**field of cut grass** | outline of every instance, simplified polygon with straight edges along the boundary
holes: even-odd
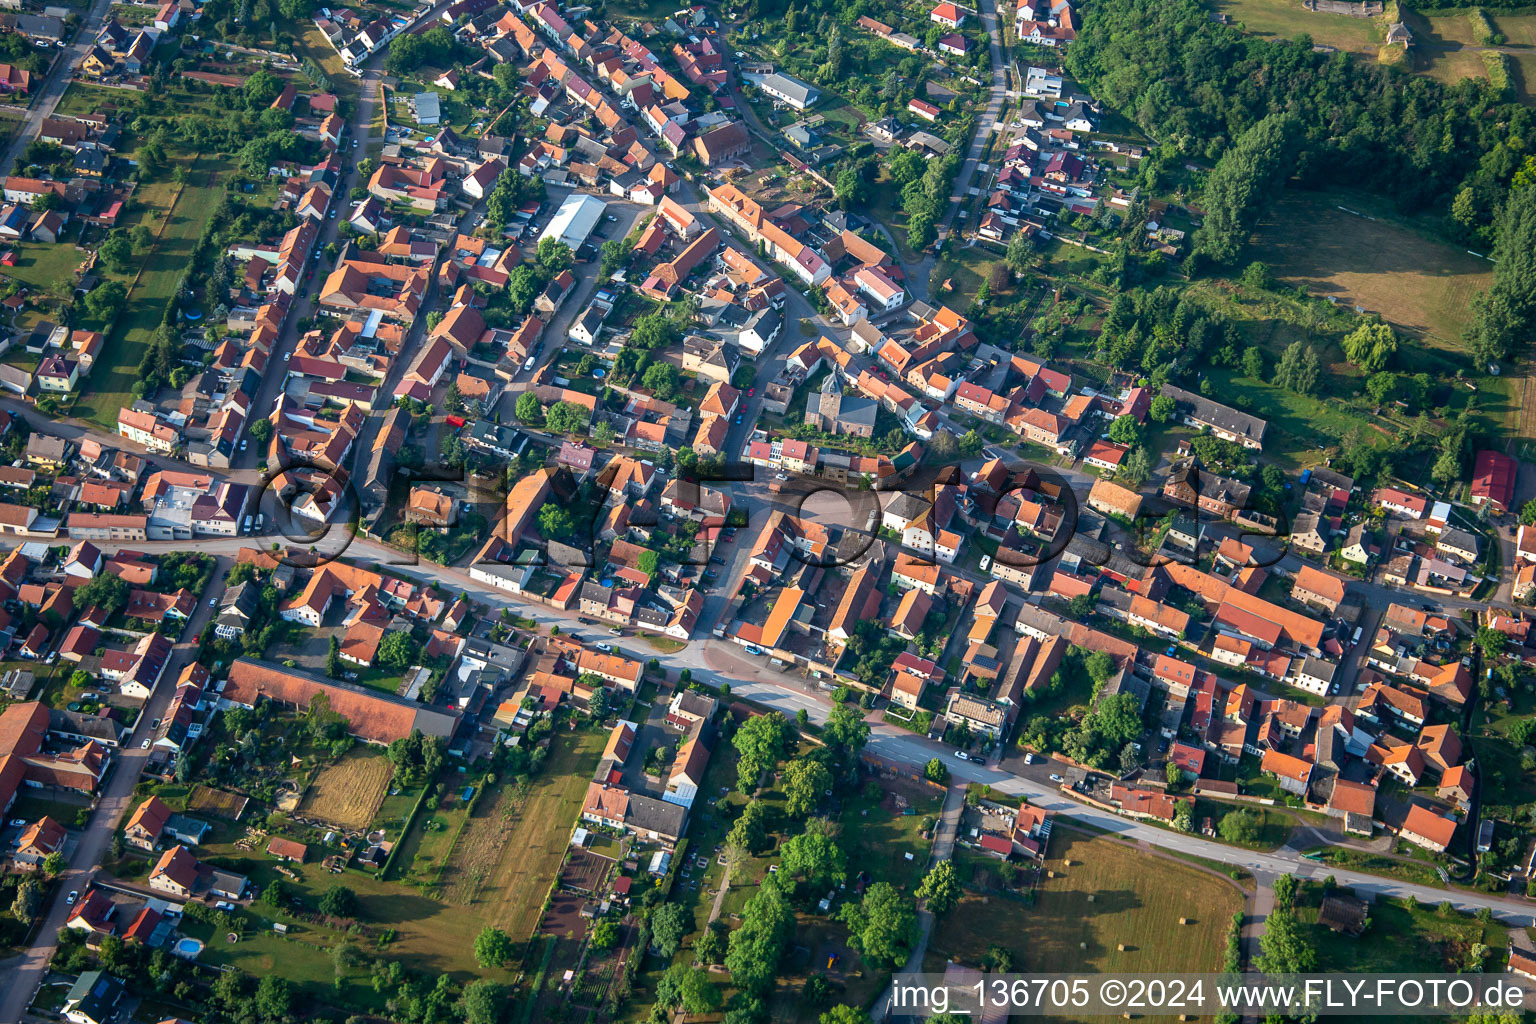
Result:
[[[1063,830],[1053,835],[1045,868],[1056,877],[1042,877],[1033,906],[1001,895],[967,891],[959,907],[936,923],[924,969],[940,970],[945,958],[977,966],[991,943],[1001,944],[1013,953],[1016,972],[1074,969],[1098,972],[1219,971],[1231,916],[1243,908],[1243,897],[1232,883],[1193,866],[1163,858],[1110,839]]]
[[[354,751],[338,763],[325,768],[311,785],[300,807],[300,812],[306,817],[351,829],[362,829],[372,821],[386,794],[393,770],[388,760],[382,754]]]
[[[1302,34],[1310,35],[1316,45],[1329,46],[1339,50],[1374,56],[1384,32],[1380,18],[1356,18],[1346,15],[1328,14],[1306,10],[1299,0],[1217,0],[1211,6],[1224,14],[1246,32],[1268,38],[1289,39]]]
[[[1252,257],[1268,263],[1279,280],[1321,296],[1335,295],[1341,304],[1363,306],[1367,311],[1379,314],[1401,332],[1441,351],[1462,352],[1461,330],[1469,323],[1471,298],[1492,281],[1492,264],[1458,248],[1433,241],[1395,222],[1370,215],[1351,195],[1293,193],[1278,202],[1252,241]]]

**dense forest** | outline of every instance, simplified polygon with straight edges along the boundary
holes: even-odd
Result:
[[[1083,29],[1067,56],[1068,69],[1100,100],[1131,118],[1158,143],[1156,152],[1142,167],[1143,183],[1152,188],[1177,160],[1215,161],[1203,198],[1207,221],[1195,239],[1198,256],[1228,265],[1236,260],[1256,217],[1288,180],[1298,187],[1350,186],[1380,193],[1406,214],[1436,213],[1444,233],[1466,244],[1493,248],[1496,256],[1526,252],[1536,237],[1536,200],[1527,188],[1536,178],[1536,113],[1485,82],[1463,81],[1451,86],[1342,54],[1313,51],[1309,39],[1265,40],[1214,22],[1196,0],[1094,0],[1085,6]],[[1468,337],[1481,361],[1503,359],[1536,316],[1536,296],[1518,279],[1524,260],[1500,266],[1494,289],[1479,301]]]
[[[1232,142],[1269,115],[1288,114],[1295,118],[1293,171],[1303,187],[1342,183],[1376,190],[1395,199],[1403,211],[1439,210],[1465,240],[1489,243],[1500,203],[1517,172],[1536,174],[1536,112],[1499,96],[1488,84],[1464,81],[1452,87],[1338,53],[1314,52],[1308,39],[1268,41],[1210,21],[1209,12],[1194,0],[1095,0],[1085,6],[1083,31],[1067,55],[1068,69],[1100,100],[1127,115],[1169,151],[1162,158],[1219,159]]]

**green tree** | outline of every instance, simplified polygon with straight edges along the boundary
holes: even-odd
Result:
[[[1493,251],[1494,279],[1492,286],[1473,301],[1473,324],[1469,332],[1474,352],[1480,363],[1492,363],[1506,357],[1517,339],[1523,339],[1536,321],[1536,191],[1528,186],[1512,190],[1503,205],[1496,227]]]
[[[42,908],[44,896],[43,885],[35,879],[26,879],[18,887],[10,909],[12,916],[24,925],[30,927]]]
[[[274,429],[270,421],[263,419],[252,420],[248,429],[251,438],[259,446],[265,447],[273,435]]]
[[[329,639],[328,650],[325,665],[325,672],[330,678],[337,679],[341,678],[343,670],[340,655],[340,644],[338,638],[333,634]]]
[[[917,921],[915,909],[910,899],[904,896],[890,883],[882,881],[868,887],[861,901],[842,905],[837,918],[849,928],[851,945],[858,949],[872,965],[890,967],[905,961],[916,935]]]
[[[1398,386],[1398,378],[1396,374],[1389,371],[1383,371],[1372,374],[1365,380],[1365,389],[1375,404],[1384,405],[1393,395],[1396,391]]]
[[[822,819],[812,819],[804,830],[788,838],[782,846],[781,869],[791,877],[803,880],[814,891],[841,882],[846,876],[845,855],[832,834],[833,826]]]
[[[1272,889],[1276,907],[1289,910],[1293,907],[1298,885],[1296,877],[1288,873],[1277,876],[1272,883]]]
[[[1111,422],[1108,432],[1110,440],[1127,445],[1135,445],[1141,439],[1141,426],[1134,417],[1128,414],[1119,416]]]
[[[710,979],[708,972],[682,964],[673,964],[657,982],[656,991],[656,1004],[669,1009],[680,1009],[689,1014],[708,1014],[718,1010],[724,999],[717,985]]]
[[[795,758],[785,765],[781,787],[785,797],[785,813],[794,818],[806,818],[823,799],[823,795],[832,789],[832,776],[826,765],[820,759],[806,758]]]
[[[477,964],[483,969],[502,968],[512,961],[515,955],[515,947],[513,941],[508,934],[499,928],[492,926],[487,926],[478,933],[474,945],[474,954]]]
[[[1168,760],[1165,765],[1165,775],[1167,784],[1170,789],[1179,789],[1184,783],[1185,779],[1183,770],[1174,760]]]
[[[931,868],[916,891],[916,897],[924,901],[929,911],[939,918],[946,915],[957,905],[962,894],[961,887],[952,862],[946,859],[939,862]]]
[[[1256,380],[1263,380],[1265,368],[1265,360],[1262,352],[1256,345],[1246,349],[1242,356],[1241,365],[1244,376]]]
[[[333,885],[321,896],[318,905],[319,912],[323,915],[336,918],[351,918],[357,915],[357,900],[353,891],[343,885]]]
[[[418,663],[421,653],[420,644],[406,631],[390,631],[385,633],[377,648],[376,660],[382,667],[398,672],[402,672]]]
[[[544,237],[539,241],[536,252],[536,261],[545,272],[552,276],[570,268],[574,263],[574,256],[569,246],[558,239],[551,237]]]
[[[946,764],[939,757],[933,757],[924,765],[924,776],[930,781],[943,785],[947,784],[950,774]]]
[[[721,964],[726,954],[726,941],[717,922],[706,927],[695,942],[693,949],[696,960],[700,963],[708,965]]]
[[[507,1005],[507,994],[505,988],[486,979],[476,979],[465,986],[459,1001],[459,1007],[464,1019],[464,1024],[498,1024]]]
[[[1260,940],[1260,955],[1256,964],[1263,972],[1276,974],[1307,973],[1316,967],[1316,952],[1310,944],[1307,934],[1292,911],[1276,909],[1267,916],[1264,933]]]
[[[1320,360],[1314,348],[1310,345],[1297,341],[1290,344],[1283,352],[1274,372],[1273,383],[1301,394],[1311,394],[1316,388],[1320,372]]]
[[[678,381],[678,372],[675,366],[666,362],[655,362],[645,370],[642,379],[642,386],[653,392],[658,399],[666,402],[675,393]]]
[[[573,402],[561,400],[553,404],[546,415],[546,430],[556,434],[577,434],[586,427],[589,417],[588,411],[584,407]]]
[[[537,426],[542,424],[544,418],[541,404],[536,394],[531,389],[521,393],[516,401],[514,412],[520,423],[531,426]]]
[[[1137,445],[1127,452],[1121,461],[1118,473],[1119,480],[1128,487],[1134,489],[1139,487],[1150,478],[1152,470],[1151,457],[1145,445]]]
[[[1155,423],[1166,423],[1173,417],[1176,411],[1176,401],[1170,396],[1160,394],[1152,399],[1149,408],[1149,416]],[[1258,372],[1262,373],[1262,356],[1260,356],[1261,364]]]
[[[745,855],[754,853],[764,847],[768,838],[766,823],[766,808],[762,803],[755,801],[747,804],[727,835],[725,844],[730,852],[730,859],[734,861],[739,860]]]
[[[605,918],[595,924],[590,934],[589,941],[592,948],[599,951],[605,951],[612,948],[617,944],[619,936],[619,929],[617,923],[611,919]]]
[[[258,982],[253,1002],[254,1007],[259,1016],[269,1022],[282,1022],[289,1018],[293,1008],[293,995],[290,983],[284,978],[269,974],[263,976]]]
[[[738,789],[748,793],[755,789],[757,779],[764,772],[775,766],[784,755],[789,734],[787,723],[782,714],[774,711],[748,719],[736,732],[731,742],[738,753]]]
[[[864,176],[851,166],[845,166],[836,176],[834,184],[834,196],[839,208],[846,211],[863,206],[868,200],[868,186]]]
[[[125,578],[109,573],[104,573],[93,578],[75,589],[72,600],[76,608],[84,608],[97,607],[111,616],[127,607],[131,589]]]
[[[1362,323],[1342,339],[1341,343],[1346,359],[1369,375],[1386,369],[1396,352],[1398,344],[1395,334],[1387,324],[1379,321],[1368,321]]]
[[[1218,263],[1231,264],[1235,262],[1262,212],[1279,194],[1290,165],[1290,143],[1298,127],[1293,114],[1270,114],[1239,135],[1218,161],[1208,177],[1203,196],[1205,216],[1194,237],[1194,249]]]
[[[776,875],[769,875],[743,907],[741,924],[730,934],[725,964],[734,985],[748,995],[761,996],[778,977],[778,966],[786,941],[794,926],[794,912]]]
[[[1507,647],[1508,639],[1507,634],[1488,626],[1480,626],[1477,630],[1475,637],[1475,642],[1481,651],[1485,660],[1494,660],[1501,656]]]
[[[834,705],[822,732],[823,740],[841,764],[850,767],[867,742],[870,734],[870,726],[864,719],[859,708],[848,704]]]
[[[649,919],[653,944],[661,957],[668,960],[672,958],[680,947],[682,940],[693,928],[692,914],[679,903],[665,903],[652,912]]]
[[[865,1010],[844,1004],[839,1004],[831,1007],[820,1015],[818,1024],[870,1024],[870,1016]]]
[[[1256,844],[1259,840],[1262,821],[1257,812],[1245,809],[1228,811],[1221,819],[1218,825],[1218,832],[1222,839],[1231,843],[1250,845]]]
[[[132,245],[127,235],[117,233],[109,236],[97,249],[98,259],[110,270],[116,273],[126,273],[131,269],[132,259]]]
[[[83,301],[88,315],[98,321],[108,324],[116,318],[126,303],[128,294],[125,286],[119,281],[109,280],[98,285],[89,292]]]
[[[1029,268],[1034,256],[1033,244],[1023,231],[1014,234],[1007,247],[1004,261],[1014,274],[1023,275]]]

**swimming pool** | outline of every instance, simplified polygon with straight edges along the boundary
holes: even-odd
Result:
[[[190,959],[196,958],[201,952],[204,944],[199,940],[192,938],[182,938],[176,942],[174,949],[177,955]]]

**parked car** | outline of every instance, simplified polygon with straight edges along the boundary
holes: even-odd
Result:
[[[1052,773],[1049,777],[1051,781],[1058,783],[1062,783],[1065,781],[1062,776],[1058,774]]]
[[[79,891],[70,891],[67,896],[66,901],[66,906],[73,906],[79,898]]]
[[[614,647],[610,644],[605,642],[598,642],[593,645],[596,650],[603,653],[612,653]]]
[[[762,655],[765,653],[762,648],[754,644],[744,644],[744,650],[751,655]]]

